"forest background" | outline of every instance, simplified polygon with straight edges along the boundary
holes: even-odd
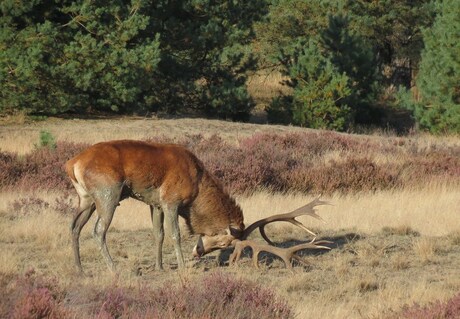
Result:
[[[247,121],[256,110],[264,111],[268,122],[345,131],[357,131],[359,127],[384,127],[403,133],[415,128],[440,134],[460,132],[460,4],[454,0],[436,1],[420,0],[416,1],[276,0],[234,1],[193,0],[189,1],[149,0],[113,1],[55,1],[43,0],[25,1],[5,0],[0,3],[0,114],[5,115],[19,112],[34,117],[54,115],[79,116],[91,114],[182,114]],[[265,77],[280,84],[276,92],[263,99],[248,91],[248,82],[257,77]]]

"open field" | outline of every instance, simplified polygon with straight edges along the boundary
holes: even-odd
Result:
[[[81,119],[69,120],[54,119],[42,122],[38,122],[21,125],[0,126],[0,150],[15,152],[22,154],[29,152],[38,141],[39,132],[43,130],[49,131],[59,140],[88,143],[92,144],[102,141],[118,139],[143,139],[154,136],[166,136],[170,138],[179,138],[186,135],[203,134],[207,136],[215,134],[235,143],[239,138],[259,133],[268,132],[282,133],[306,130],[295,127],[235,123],[216,120],[194,119],[166,119],[122,118],[115,120],[85,120]]]
[[[327,193],[322,197],[334,205],[317,207],[317,211],[328,223],[323,223],[307,217],[298,219],[318,233],[320,238],[333,240],[332,250],[328,252],[301,252],[309,267],[295,266],[293,272],[286,270],[280,260],[263,255],[260,269],[254,269],[249,258],[245,258],[236,266],[228,266],[228,251],[213,253],[195,262],[189,253],[196,242],[196,236],[190,236],[182,226],[183,248],[190,267],[178,272],[167,228],[164,247],[165,271],[155,272],[150,218],[147,205],[131,200],[124,201],[117,211],[108,236],[108,245],[120,272],[116,277],[109,273],[91,235],[94,217],[83,231],[81,243],[82,262],[87,276],[82,279],[75,274],[69,236],[70,215],[57,202],[63,195],[63,191],[7,189],[0,190],[0,284],[4,291],[14,292],[19,278],[32,267],[39,276],[58,278],[58,291],[64,292],[60,304],[70,312],[69,317],[100,316],[105,296],[116,287],[125,293],[138,294],[139,289],[159,289],[165,285],[184,287],[184,282],[202,283],[210,274],[221,273],[270,288],[287,301],[296,318],[381,318],[395,316],[404,305],[427,304],[436,300],[446,300],[460,292],[460,186],[457,179],[436,178],[424,181],[423,185],[399,186],[392,188],[353,192],[346,191]],[[195,119],[157,120],[146,119],[121,119],[117,120],[54,120],[32,124],[0,127],[0,150],[24,155],[34,150],[40,130],[50,131],[58,140],[89,143],[120,138],[144,139],[157,135],[177,139],[189,134],[218,135],[232,145],[237,145],[243,138],[262,133],[278,134],[312,132],[301,128],[233,123]],[[457,172],[455,157],[460,149],[460,139],[456,137],[413,136],[408,138],[398,138],[383,136],[350,136],[343,134],[344,138],[356,140],[369,139],[384,149],[394,144],[418,149],[410,153],[404,151],[391,155],[384,152],[367,156],[375,163],[405,162],[410,155],[426,150],[434,155],[452,152],[454,163],[449,172]],[[246,224],[268,215],[292,210],[313,199],[318,194],[295,191],[280,192],[258,189],[251,193],[236,193],[237,200],[244,212]],[[308,236],[303,231],[281,223],[266,228],[272,239],[285,246],[307,240]],[[324,164],[336,163],[351,152],[341,153],[335,149],[314,158]],[[12,309],[3,309],[9,303],[3,303],[0,314],[11,314]]]

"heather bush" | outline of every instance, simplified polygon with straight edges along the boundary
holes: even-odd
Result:
[[[260,183],[261,177],[257,175],[259,168],[251,158],[247,158],[245,153],[240,148],[225,141],[218,136],[214,135],[208,138],[197,135],[185,141],[180,141],[180,143],[186,146],[200,158],[208,170],[216,177],[223,182],[226,187],[231,191],[237,193],[241,193],[247,190],[256,188]],[[247,165],[248,162],[252,164]]]
[[[242,280],[220,272],[216,272],[204,277],[200,284],[193,283],[189,283],[182,287],[182,295],[183,301],[176,298],[163,301],[160,295],[159,303],[167,306],[170,310],[177,309],[176,304],[185,304],[184,313],[179,317],[186,318],[201,318],[204,316],[210,318],[289,318],[292,314],[286,302],[277,298],[273,291],[262,287],[251,282]],[[174,295],[179,295],[177,290]]]
[[[337,191],[344,192],[375,191],[379,189],[387,189],[394,188],[398,183],[398,177],[396,172],[393,172],[391,168],[379,165],[370,159],[366,158],[351,158],[341,162],[332,161],[329,165],[319,167],[310,171],[311,179],[316,179],[315,191],[329,193]]]
[[[94,318],[193,318],[237,318],[245,319],[256,318],[260,319],[267,318],[293,318],[293,313],[286,301],[278,297],[274,291],[247,280],[239,279],[234,276],[220,272],[215,272],[203,276],[201,280],[188,281],[184,280],[179,284],[168,283],[159,288],[155,285],[152,287],[145,283],[136,288],[118,286],[116,281],[106,288],[94,287],[71,286],[63,289],[56,278],[47,278],[38,275],[32,269],[2,290],[3,296],[0,300],[0,318],[73,318],[77,317]],[[85,304],[89,306],[78,310],[71,307],[76,304]]]
[[[286,191],[290,190],[329,193],[338,191],[343,192],[371,191],[379,189],[390,189],[401,185],[397,166],[378,164],[366,156],[366,152],[377,150],[378,146],[367,140],[353,139],[337,133],[326,132],[325,133],[287,134],[286,135],[264,134],[255,135],[241,140],[238,148],[214,137],[209,140],[204,139],[200,144],[199,148],[192,148],[203,161],[206,167],[224,183],[230,191],[237,193],[251,192],[258,189],[269,189],[275,191]],[[345,159],[323,163],[322,158],[326,153],[335,151],[349,154]]]
[[[0,153],[0,187],[3,189],[17,189],[25,191],[44,190],[56,189],[63,190],[72,188],[70,181],[66,175],[63,166],[65,162],[88,146],[87,144],[78,144],[58,141],[55,148],[45,147],[37,148],[30,153],[21,157],[5,153]]]
[[[60,311],[56,311],[56,305],[50,291],[46,288],[37,288],[25,292],[25,294],[16,302],[11,318],[23,319],[28,318],[62,318],[62,314]]]
[[[13,154],[5,152],[0,152],[0,189],[16,184],[22,173],[21,166],[17,156]]]
[[[253,318],[291,318],[293,314],[287,303],[276,296],[272,290],[260,286],[254,283],[240,279],[236,279],[232,276],[220,272],[217,272],[204,276],[202,280],[193,282],[185,281],[178,285],[167,284],[157,290],[152,290],[147,287],[141,287],[136,291],[115,287],[109,287],[102,302],[102,307],[96,315],[97,318],[232,318],[248,319]]]
[[[428,319],[456,319],[460,318],[460,293],[459,293],[453,297],[446,302],[437,301],[433,302],[428,305],[424,306],[420,306],[419,304],[415,304],[411,306],[407,306],[399,313],[392,316],[392,318],[417,319],[421,318]]]
[[[106,293],[100,310],[97,315],[97,318],[120,318],[124,313],[127,317],[127,311],[129,303],[128,300],[129,298],[126,293],[124,289],[119,287],[114,286],[109,288]],[[142,302],[142,300],[139,301]]]
[[[13,285],[7,288],[8,291],[3,290],[3,296],[0,302],[2,303],[0,309],[3,311],[0,314],[2,318],[34,319],[43,318],[67,318],[69,313],[61,304],[64,298],[65,293],[59,287],[57,279],[53,278],[45,278],[36,274],[33,270],[29,270],[24,276],[19,277]]]
[[[54,149],[46,147],[40,148],[27,155],[23,158],[23,173],[18,182],[20,188],[25,190],[52,189],[56,189],[63,190],[72,188],[69,178],[66,175],[63,166],[67,160],[74,156],[89,145],[61,142],[57,142]]]
[[[250,193],[260,189],[266,189],[274,191],[295,191],[321,193],[374,191],[422,185],[438,180],[448,183],[457,183],[460,178],[460,147],[431,144],[421,147],[420,142],[414,139],[388,138],[384,140],[352,136],[333,132],[307,132],[284,134],[257,134],[240,140],[238,144],[229,142],[216,135],[208,137],[200,135],[190,135],[176,141],[166,137],[151,137],[149,141],[183,144],[199,157],[210,172],[218,178],[231,193]],[[0,189],[15,188],[22,190],[71,190],[72,186],[63,169],[64,162],[89,145],[62,142],[58,141],[55,149],[44,147],[36,149],[22,157],[0,151]],[[65,211],[73,204],[68,200],[63,198],[54,206],[60,206],[59,210]]]

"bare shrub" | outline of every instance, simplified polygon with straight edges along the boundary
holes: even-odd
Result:
[[[74,197],[70,192],[66,191],[56,198],[55,199],[54,205],[51,207],[58,213],[66,215],[67,214],[72,213],[75,207],[74,201]]]
[[[405,225],[400,225],[402,226],[392,227],[386,226],[382,228],[382,232],[383,234],[388,236],[390,235],[409,236],[417,237],[421,234],[410,227],[411,226]]]
[[[48,202],[40,198],[36,197],[29,197],[27,198],[22,198],[15,200],[8,205],[10,210],[17,216],[25,216],[39,213],[46,209],[50,206]]]
[[[460,247],[460,230],[453,232],[448,235],[448,239],[449,238],[452,245],[459,245]]]
[[[61,214],[67,214],[73,212],[74,208],[74,198],[68,190],[55,198],[54,204],[51,205],[49,202],[38,197],[33,196],[20,198],[8,203],[8,210],[16,216],[28,216],[41,213],[46,209],[51,208],[57,212]]]
[[[420,258],[422,262],[427,263],[432,262],[437,254],[439,250],[439,248],[437,244],[433,239],[424,237],[422,237],[416,240],[415,240],[413,244],[413,248],[416,254]]]

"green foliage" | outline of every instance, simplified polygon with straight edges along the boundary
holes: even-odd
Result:
[[[125,111],[130,108],[143,106],[142,100],[147,99],[151,96],[154,82],[150,80],[160,58],[158,34],[150,34],[141,38],[140,33],[145,30],[149,22],[149,18],[144,12],[145,7],[140,2],[127,5],[120,1],[112,2],[110,6],[103,6],[97,3],[86,1],[70,3],[65,2],[55,3],[39,0],[13,8],[15,1],[3,2],[1,23],[3,32],[0,44],[4,49],[1,54],[0,65],[2,88],[0,92],[2,97],[3,109],[26,109],[33,112],[58,113],[70,110],[80,112],[90,109],[105,111]]]
[[[51,132],[42,130],[39,134],[39,143],[35,146],[38,148],[47,147],[51,149],[55,149],[56,147],[56,140],[54,136],[53,136]]]
[[[438,2],[438,8],[439,12],[433,25],[433,27],[424,31],[425,48],[422,54],[422,60],[420,66],[420,71],[417,82],[421,97],[419,101],[406,104],[413,112],[415,118],[419,123],[421,127],[429,130],[434,133],[448,132],[455,133],[460,133],[460,21],[458,18],[460,15],[460,7],[457,1],[453,0]]]
[[[308,43],[313,40],[317,41],[318,51],[329,60],[338,74],[344,74],[349,78],[348,87],[351,92],[347,97],[343,97],[338,104],[348,106],[350,110],[348,125],[361,124],[384,124],[383,117],[385,111],[392,111],[385,107],[389,104],[387,99],[391,97],[392,87],[402,85],[409,88],[413,83],[413,76],[420,60],[420,53],[423,45],[421,29],[431,25],[434,15],[432,2],[428,0],[404,1],[394,0],[372,1],[357,0],[349,1],[329,0],[325,1],[315,0],[311,1],[293,0],[272,0],[270,10],[266,19],[256,24],[257,40],[256,47],[261,57],[262,67],[279,66],[288,74],[289,59],[280,59],[280,51],[286,57],[293,55],[293,51],[298,49],[298,43]],[[269,118],[293,124],[291,105],[293,97],[278,97],[271,105]]]
[[[376,55],[370,44],[361,36],[353,34],[350,29],[350,22],[348,17],[339,15],[329,17],[329,25],[321,34],[321,46],[329,53],[331,62],[337,69],[341,73],[346,74],[350,91],[348,97],[343,96],[344,100],[341,102],[348,104],[353,112],[354,122],[362,123],[363,122],[368,123],[376,120],[372,118],[372,103],[375,103],[378,90],[376,83],[379,78],[376,66]]]
[[[257,36],[257,48],[261,65],[264,66],[278,63],[280,48],[289,53],[296,45],[300,41],[318,36],[321,31],[328,27],[328,15],[333,14],[338,10],[337,0],[314,0],[310,1],[294,0],[272,0],[270,8],[264,20],[255,23],[255,28]]]
[[[88,110],[121,112],[150,111],[164,110],[170,112],[193,109],[222,117],[240,117],[248,114],[253,105],[245,89],[245,72],[256,64],[248,47],[253,35],[251,23],[263,15],[265,2],[261,0],[248,3],[227,1],[216,4],[211,0],[177,1],[119,0],[108,3],[84,0],[75,2],[36,0],[28,3],[5,0],[0,6],[2,12],[0,42],[0,96],[2,100],[0,111],[11,109],[25,109],[31,112],[58,113],[68,111],[83,113]]]
[[[300,44],[299,47],[292,56],[282,56],[291,62],[287,70],[290,80],[288,84],[295,89],[292,97],[277,100],[272,105],[268,113],[280,113],[280,105],[286,105],[293,122],[298,125],[316,128],[323,128],[339,130],[343,130],[348,120],[350,109],[346,104],[339,103],[341,100],[349,96],[351,92],[348,83],[349,78],[344,74],[339,72],[335,66],[325,57],[321,54],[317,45],[313,40],[304,45]],[[270,114],[270,119],[273,119],[274,114]]]
[[[268,116],[271,121],[321,128],[344,130],[356,124],[383,124],[383,113],[392,111],[387,107],[394,101],[393,87],[414,87],[416,73],[420,69],[417,85],[421,99],[414,102],[402,93],[399,105],[411,110],[420,126],[433,132],[459,132],[458,55],[458,6],[455,1],[407,0],[314,0],[310,1],[296,0],[213,1],[209,0],[154,1],[150,0],[116,0],[109,3],[89,0],[69,1],[55,1],[39,0],[27,1],[3,0],[0,7],[0,114],[21,110],[35,116],[67,112],[97,112],[144,113],[162,111],[170,113],[195,112],[209,116],[247,121],[254,103],[245,86],[249,70],[272,67],[290,78],[284,83],[294,89],[292,95],[275,97],[270,107]]]
[[[434,9],[431,0],[374,0],[370,1],[366,0],[348,0],[344,6],[349,15],[353,17],[351,20],[351,27],[354,33],[359,34],[366,39],[371,42],[378,52],[378,59],[379,69],[383,69],[384,66],[397,68],[397,63],[402,59],[410,60],[414,68],[420,59],[420,54],[423,44],[421,29],[430,26],[434,18]],[[390,76],[397,76],[397,74],[391,74]]]
[[[328,27],[320,30],[317,36],[299,37],[296,41],[296,45],[285,48],[280,47],[278,58],[282,65],[284,74],[288,76],[290,80],[285,83],[294,89],[292,96],[276,99],[269,109],[269,120],[276,120],[280,116],[284,121],[290,117],[290,122],[298,125],[316,128],[324,128],[338,130],[345,130],[350,124],[354,122],[357,114],[363,117],[369,107],[368,103],[374,98],[374,86],[377,76],[374,57],[372,50],[360,37],[350,34],[348,27],[348,18],[339,15],[329,17]],[[280,115],[284,110],[288,115]]]

